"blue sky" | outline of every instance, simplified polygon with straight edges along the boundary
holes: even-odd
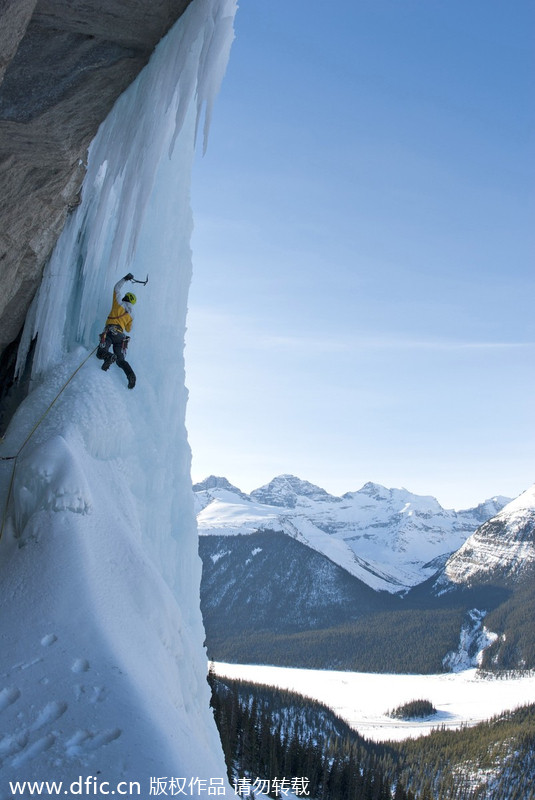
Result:
[[[355,490],[368,480],[436,496],[445,507],[466,507],[495,494],[516,495],[535,482],[533,409],[535,392],[534,257],[534,55],[535,7],[529,2],[402,0],[341,0],[329,6],[318,0],[241,0],[228,70],[216,104],[207,155],[195,164],[192,197],[195,225],[186,364],[190,395],[187,422],[193,454],[193,479],[219,473],[247,492],[285,471],[311,481],[336,494]]]

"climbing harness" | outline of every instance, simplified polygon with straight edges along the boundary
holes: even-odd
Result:
[[[15,455],[11,456],[0,456],[0,461],[13,461],[13,467],[12,471],[2,518],[2,522],[0,528],[0,541],[2,537],[7,517],[7,510],[11,497],[14,481],[15,472],[18,458],[24,448],[53,406],[71,381],[88,360],[97,350],[97,345],[79,365],[64,384],[38,420]]]
[[[106,340],[107,332],[109,331],[113,333],[123,335],[123,339],[121,344],[121,348],[123,355],[126,353],[130,339],[130,337],[124,334],[124,331],[118,326],[112,325],[108,325],[105,329],[100,335],[98,349],[101,350],[107,350],[107,345]]]

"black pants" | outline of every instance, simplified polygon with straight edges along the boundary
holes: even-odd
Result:
[[[135,379],[135,373],[124,357],[123,344],[127,337],[122,331],[116,328],[107,327],[104,332],[105,336],[102,337],[96,354],[97,358],[104,360],[109,356],[109,348],[112,347],[117,366],[121,368],[129,379],[132,377]]]

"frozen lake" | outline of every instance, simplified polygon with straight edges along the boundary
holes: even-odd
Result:
[[[464,724],[471,726],[500,713],[535,701],[535,675],[503,679],[480,679],[475,669],[454,673],[434,675],[402,675],[313,670],[250,665],[225,664],[217,662],[214,667],[218,675],[266,684],[297,692],[325,704],[362,736],[375,741],[388,740],[400,740],[425,734],[440,725],[454,730]],[[418,699],[429,700],[437,710],[437,714],[428,719],[408,721],[395,720],[387,716],[387,712],[407,702]]]

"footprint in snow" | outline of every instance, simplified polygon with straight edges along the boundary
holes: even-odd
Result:
[[[24,748],[21,752],[14,757],[11,762],[12,766],[17,767],[23,764],[48,749],[55,743],[55,737],[51,734],[47,734],[39,739],[29,746]]]
[[[28,744],[28,735],[26,731],[13,735],[6,735],[0,739],[0,758],[5,758],[20,752]]]
[[[30,728],[31,731],[37,731],[47,724],[55,721],[64,714],[68,707],[67,703],[58,701],[52,701],[45,705],[38,715],[35,721]]]
[[[100,686],[94,686],[92,690],[92,694],[89,701],[94,704],[98,702],[101,702],[105,700],[107,693],[105,688]]]
[[[82,658],[77,658],[74,662],[70,670],[74,673],[81,673],[86,672],[90,669],[90,665],[87,660]]]
[[[45,647],[51,646],[53,644],[57,641],[57,636],[54,634],[48,634],[41,639],[41,645]]]
[[[75,698],[78,701],[85,699],[86,690],[85,686],[81,684],[78,684],[73,687]]]
[[[79,730],[66,742],[66,753],[70,756],[77,756],[87,752],[94,751],[103,746],[108,744],[118,738],[123,731],[117,728],[97,733],[91,733],[86,730]]]
[[[21,695],[20,690],[16,687],[5,687],[0,692],[0,712],[4,711],[8,707],[18,700]]]

